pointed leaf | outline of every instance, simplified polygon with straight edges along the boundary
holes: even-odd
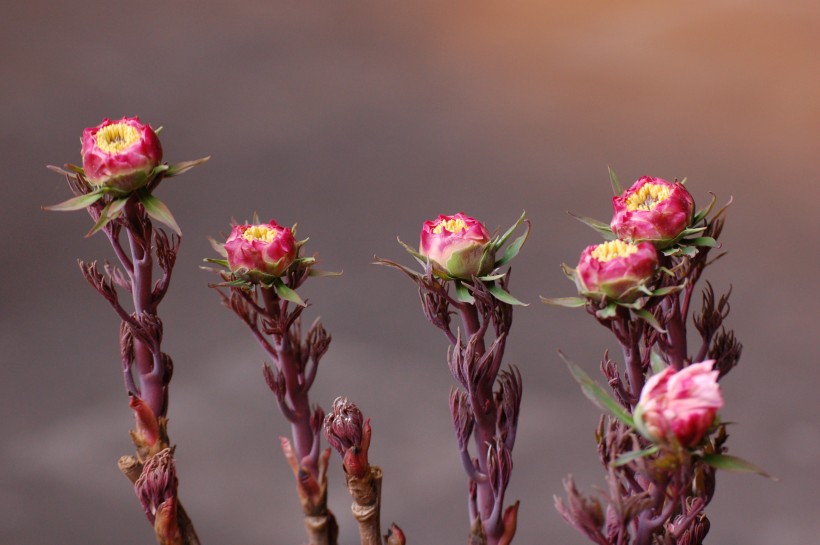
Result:
[[[421,254],[416,250],[412,247],[405,243],[399,238],[397,236],[397,240],[402,247],[409,253],[424,265],[428,261],[427,257]]]
[[[734,472],[755,473],[776,481],[779,480],[757,466],[739,457],[726,454],[706,454],[701,457],[705,463],[717,469],[721,469]]]
[[[680,235],[681,238],[684,237],[694,234],[699,233],[701,233],[706,230],[707,226],[703,226],[703,227],[692,228],[688,228],[681,232]]]
[[[548,298],[540,297],[541,301],[546,304],[570,308],[578,308],[583,307],[587,304],[587,299],[582,297],[572,297]]]
[[[617,237],[612,231],[610,225],[593,218],[575,215],[573,212],[566,212],[571,216],[598,232],[606,240],[613,240]]]
[[[226,268],[229,268],[229,264],[227,260],[228,259],[221,259],[205,258],[204,260],[205,262],[217,264]]]
[[[617,176],[612,168],[608,166],[608,171],[610,179],[612,189],[615,196],[619,196],[623,194],[624,190],[619,181]]]
[[[110,202],[101,210],[100,215],[97,221],[89,232],[85,236],[86,238],[90,237],[105,227],[104,226],[117,216],[111,217],[109,213],[112,207],[117,201],[116,200]]]
[[[695,246],[712,247],[718,247],[718,242],[712,237],[700,237],[692,239],[682,241],[687,244]]]
[[[382,265],[397,269],[403,272],[408,275],[411,279],[416,280],[423,278],[423,274],[422,274],[396,262],[390,260],[379,258],[376,256],[371,264]]]
[[[656,444],[645,449],[637,451],[630,452],[622,455],[618,457],[616,461],[613,463],[613,467],[617,467],[625,465],[630,462],[637,459],[652,455],[658,452],[659,448]]]
[[[704,209],[698,212],[694,217],[692,223],[695,224],[702,220],[710,213],[716,202],[716,196],[714,193],[710,193],[711,197],[711,201],[708,206]]]
[[[166,225],[172,229],[177,235],[182,236],[181,231],[167,206],[158,199],[144,189],[140,189],[137,194],[139,199],[148,215],[157,221]]]
[[[455,286],[455,293],[457,300],[463,303],[474,304],[475,300],[466,287],[461,281],[457,280],[454,282]]]
[[[498,300],[511,305],[525,306],[529,306],[529,305],[518,300],[506,291],[500,286],[493,283],[488,287],[488,291]]]
[[[507,273],[501,273],[499,274],[489,275],[477,277],[477,279],[483,281],[487,282],[497,280],[505,277]]]
[[[685,279],[684,282],[679,285],[669,286],[662,288],[657,289],[651,292],[650,295],[657,297],[665,296],[682,290],[686,286],[687,282]]]
[[[227,252],[224,247],[224,244],[217,242],[214,238],[209,236],[207,239],[214,250],[216,252],[223,257],[227,259]]]
[[[172,177],[180,175],[195,167],[204,163],[210,159],[210,155],[199,159],[168,165],[169,168],[165,171],[164,178]]]
[[[315,269],[311,269],[309,272],[309,276],[314,277],[328,277],[341,276],[343,273],[343,271],[327,271]]]
[[[42,210],[55,211],[73,211],[83,209],[93,204],[103,197],[103,192],[94,192],[74,197],[55,205],[41,207],[44,209]]]
[[[619,420],[630,427],[634,427],[634,423],[631,415],[611,396],[600,386],[580,367],[565,357],[563,353],[559,351],[560,356],[568,366],[573,378],[578,382],[587,398],[603,410],[607,411]]]
[[[654,329],[661,333],[666,333],[666,330],[663,329],[658,321],[653,314],[645,309],[635,309],[631,311],[637,316],[647,322]]]
[[[661,356],[655,349],[650,352],[650,363],[653,373],[656,374],[661,372],[667,368],[668,364],[663,360]]]
[[[129,200],[130,199],[130,195],[128,196],[113,200],[106,208],[109,220],[112,220],[120,216],[123,209]]]
[[[495,248],[499,248],[505,244],[509,237],[513,234],[520,224],[524,221],[526,212],[522,210],[522,215],[518,219],[498,240],[495,244]]]
[[[283,299],[294,303],[301,306],[306,306],[306,304],[296,292],[290,288],[286,286],[280,278],[275,278],[273,281],[272,286],[275,290],[278,296]]]
[[[617,312],[618,305],[614,303],[609,303],[605,308],[596,311],[596,317],[603,319],[612,318],[616,316]]]
[[[494,266],[495,268],[503,266],[517,256],[526,240],[527,240],[531,230],[531,225],[529,221],[526,221],[526,232],[517,238],[516,238],[514,242],[506,248],[501,259],[496,262]]]

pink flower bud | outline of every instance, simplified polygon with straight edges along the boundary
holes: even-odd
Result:
[[[659,248],[665,248],[691,224],[695,206],[693,198],[680,182],[671,183],[663,179],[643,176],[620,196],[613,197],[614,214],[611,223],[612,230],[619,238],[635,242],[647,241],[652,242]]]
[[[494,248],[490,247],[491,235],[480,221],[461,213],[450,216],[440,215],[436,220],[424,222],[420,237],[420,254],[431,260],[441,271],[436,274],[440,276],[462,279],[469,279],[473,276],[481,276],[491,272],[494,262]]]
[[[141,124],[138,117],[123,118],[115,123],[106,118],[96,127],[85,129],[82,136],[82,155],[85,177],[94,186],[114,189],[124,193],[132,192],[148,183],[151,171],[160,164],[163,154],[159,139],[149,125]]]
[[[693,364],[677,372],[672,368],[668,368],[650,378],[644,386],[638,403],[634,412],[636,426],[646,437],[663,444],[673,438],[683,447],[694,447],[700,442],[715,420],[717,410],[723,406],[723,400],[717,380],[720,372],[712,370],[715,360],[709,360],[699,363]]]
[[[298,247],[290,228],[284,228],[278,225],[274,219],[267,224],[249,225],[238,225],[234,227],[224,246],[230,269],[238,276],[250,282],[256,283],[264,279],[265,275],[279,277],[284,274],[297,257]]]
[[[615,240],[596,245],[588,246],[582,253],[574,275],[580,294],[593,299],[606,299],[624,302],[632,302],[642,294],[638,289],[652,279],[659,265],[657,252],[652,244],[647,242],[633,244],[619,240]]]

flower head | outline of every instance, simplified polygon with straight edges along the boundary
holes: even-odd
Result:
[[[634,412],[636,426],[647,437],[662,444],[673,438],[683,447],[694,447],[701,441],[714,422],[717,412],[723,405],[723,400],[717,380],[720,372],[713,370],[714,360],[709,360],[691,365],[679,371],[669,368],[652,376],[646,383]]]
[[[435,220],[425,222],[420,235],[420,254],[428,258],[438,268],[437,275],[451,278],[466,279],[487,274],[492,270],[494,262],[494,249],[491,243],[491,235],[483,224],[477,220],[462,213],[449,216],[441,215]]]
[[[611,223],[611,228],[618,238],[635,242],[648,241],[663,249],[674,241],[691,223],[693,219],[695,206],[693,198],[680,182],[671,183],[663,179],[643,176],[621,195],[613,198],[613,206],[614,214]]]
[[[640,288],[652,279],[659,265],[657,252],[652,244],[647,242],[633,244],[619,240],[615,240],[596,245],[588,246],[582,253],[574,275],[580,294],[593,299],[606,299],[622,302],[632,302],[641,295]]]
[[[232,272],[239,277],[253,283],[257,283],[267,277],[282,277],[297,257],[298,251],[298,245],[295,240],[291,229],[282,227],[272,220],[266,224],[246,225],[235,225],[224,246],[229,266]]]
[[[82,147],[81,151],[85,176],[90,183],[98,188],[109,188],[122,193],[129,193],[149,183],[151,171],[161,163],[163,154],[159,139],[149,125],[142,124],[138,117],[124,118],[114,123],[106,117],[99,126],[84,129],[82,137]]]

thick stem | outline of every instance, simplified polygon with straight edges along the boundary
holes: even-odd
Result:
[[[665,325],[667,330],[667,341],[669,348],[668,355],[673,366],[677,370],[681,370],[685,363],[687,356],[687,349],[686,328],[682,317],[677,294],[667,297],[663,302],[663,309],[665,314],[668,318]]]
[[[382,545],[382,539],[380,525],[380,510],[382,471],[378,466],[370,466],[367,474],[363,478],[358,478],[346,473],[347,486],[353,500],[351,510],[358,523],[361,545]]]
[[[630,388],[630,394],[631,396],[630,403],[633,408],[638,401],[644,385],[645,379],[642,367],[642,360],[639,346],[637,340],[630,331],[629,340],[621,345],[623,352]]]

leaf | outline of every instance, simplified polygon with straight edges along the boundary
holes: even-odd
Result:
[[[622,455],[618,457],[616,461],[612,464],[614,468],[615,467],[623,466],[632,461],[638,459],[657,453],[659,448],[656,444],[645,449],[637,451],[630,452]]]
[[[540,297],[541,301],[546,304],[570,308],[578,308],[583,307],[587,304],[587,299],[582,297],[572,297],[548,298]]]
[[[522,215],[518,219],[498,240],[495,244],[495,248],[499,248],[504,244],[523,221],[524,221],[526,212],[522,210]],[[529,227],[528,230],[529,233]]]
[[[515,239],[515,241],[505,249],[504,253],[501,259],[496,262],[494,266],[495,268],[503,266],[517,256],[521,248],[528,238],[531,230],[531,225],[529,221],[526,221],[526,232],[522,235]]]
[[[613,192],[615,196],[619,196],[623,194],[624,190],[619,181],[615,172],[612,168],[608,166],[608,171]]]
[[[606,240],[613,240],[617,237],[611,230],[610,225],[593,218],[575,215],[573,212],[566,212],[571,216],[581,222],[598,232]]]
[[[227,259],[221,259],[205,258],[204,260],[205,262],[217,264],[224,267],[229,268],[229,263]]]
[[[661,333],[666,333],[666,330],[663,329],[653,314],[645,309],[633,309],[632,312],[637,316],[645,321],[652,327],[657,331]]]
[[[611,396],[600,386],[580,367],[571,361],[559,350],[560,356],[568,366],[573,377],[579,384],[585,396],[603,410],[607,411],[623,423],[634,428],[634,422],[631,415]]]
[[[285,285],[281,278],[277,277],[273,279],[272,286],[280,298],[294,303],[303,307],[307,305],[295,291]]]
[[[397,269],[403,272],[408,275],[411,279],[416,280],[423,278],[424,275],[405,266],[393,261],[381,258],[376,257],[375,255],[373,263],[371,264],[382,265]]]
[[[309,276],[314,277],[326,277],[341,276],[343,273],[343,271],[327,271],[315,269],[311,269],[309,272]]]
[[[209,236],[207,239],[214,251],[225,258],[227,258],[227,252],[224,247],[224,244],[217,242],[214,238]]]
[[[157,221],[166,225],[172,229],[177,235],[181,236],[182,234],[180,229],[167,206],[143,188],[138,191],[137,195],[145,210],[149,216]]]
[[[74,197],[55,205],[42,207],[43,210],[54,211],[73,211],[83,209],[97,202],[104,194],[98,191]]]
[[[498,300],[511,305],[525,306],[529,306],[529,305],[518,300],[506,291],[500,286],[496,284],[492,284],[488,287],[488,291]]]
[[[457,280],[454,282],[455,286],[455,293],[457,300],[463,303],[474,304],[475,300],[466,287],[461,281]]]
[[[703,461],[712,467],[729,471],[745,473],[755,473],[775,481],[780,479],[772,476],[762,469],[755,465],[739,457],[725,454],[706,454],[702,456]]]
[[[498,274],[490,275],[475,277],[479,280],[487,282],[497,280],[502,278],[506,276],[506,273],[502,273]]]
[[[650,363],[653,373],[656,374],[661,372],[668,367],[667,363],[663,360],[661,356],[655,349],[650,352]]]
[[[675,293],[682,290],[687,284],[686,278],[683,283],[679,285],[669,286],[661,288],[655,290],[650,293],[651,296],[660,297]]]
[[[679,237],[685,237],[693,234],[700,233],[701,233],[706,230],[707,226],[702,226],[704,227],[692,228],[688,228],[684,230],[680,233]]]
[[[611,318],[616,316],[618,305],[614,303],[610,303],[605,307],[595,312],[596,317],[603,319]]]
[[[102,229],[111,221],[119,217],[122,210],[130,197],[128,196],[122,198],[110,201],[101,211],[97,221],[90,231],[84,237],[90,237]]]
[[[708,206],[704,209],[698,212],[694,217],[692,223],[695,224],[702,220],[710,213],[714,206],[716,202],[716,195],[710,192],[711,197],[711,201]]]
[[[429,261],[427,257],[421,254],[413,248],[405,243],[399,238],[397,236],[397,240],[401,246],[417,260],[422,266],[426,266]]]
[[[204,163],[210,159],[210,155],[199,159],[168,165],[168,169],[165,171],[164,178],[172,177],[180,175],[195,167]]]
[[[682,241],[688,245],[708,247],[718,247],[718,242],[712,237],[705,236],[707,237],[699,237],[692,239]]]

